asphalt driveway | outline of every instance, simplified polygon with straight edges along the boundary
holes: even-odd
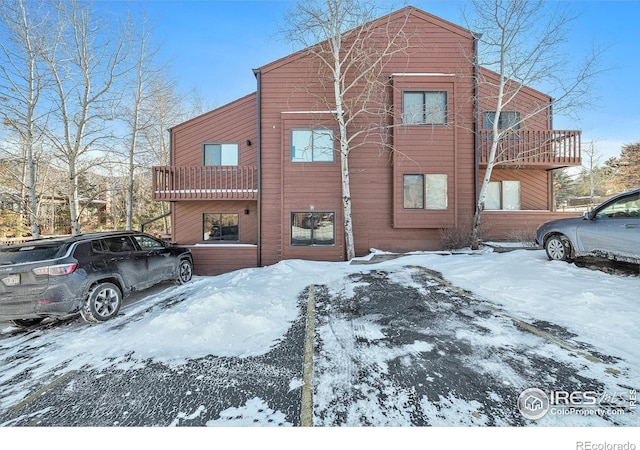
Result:
[[[452,425],[470,426],[571,425],[637,425],[637,419],[629,407],[628,393],[638,388],[624,360],[597,352],[591,344],[555,323],[524,323],[490,302],[482,301],[446,282],[439,274],[417,265],[385,270],[372,264],[368,270],[345,277],[343,290],[317,283],[299,294],[299,315],[283,338],[264,355],[245,357],[203,357],[177,367],[150,361],[125,370],[106,362],[97,367],[69,370],[59,377],[30,377],[34,365],[40,364],[33,356],[51,327],[0,335],[1,371],[13,373],[11,380],[0,383],[0,395],[5,399],[0,412],[0,425],[5,426],[323,426],[429,426]],[[517,407],[522,390],[535,387],[556,392],[595,392],[600,400],[594,407],[581,405],[571,413],[549,414],[539,420],[528,420]],[[54,326],[57,339],[71,339],[85,323],[70,321]],[[152,308],[169,308],[188,299],[188,294],[167,298]],[[105,323],[98,326],[111,327],[115,337],[119,331],[116,324]]]

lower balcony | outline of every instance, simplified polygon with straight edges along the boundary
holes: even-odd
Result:
[[[152,168],[152,197],[154,201],[201,200],[256,200],[258,191],[257,169],[253,167],[241,166],[157,166]]]
[[[572,166],[577,166],[581,164],[581,132],[574,130],[517,130],[507,134],[499,141],[496,156],[496,165],[515,167],[553,169]],[[479,160],[480,167],[487,167],[492,143],[492,132],[488,130],[480,131]]]

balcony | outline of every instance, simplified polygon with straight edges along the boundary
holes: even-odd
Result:
[[[256,200],[258,190],[257,171],[256,167],[236,166],[157,166],[152,168],[152,189],[154,201],[203,200]]]
[[[508,133],[499,141],[496,160],[496,165],[513,167],[553,169],[571,166],[581,165],[581,132],[573,130],[519,130]],[[492,131],[483,129],[480,133],[480,142],[479,146],[480,160],[480,167],[487,167],[492,140]]]

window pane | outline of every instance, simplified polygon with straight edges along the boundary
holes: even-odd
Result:
[[[293,130],[291,134],[292,145],[291,150],[291,155],[292,161],[309,162],[313,160],[313,134],[311,130]]]
[[[334,224],[334,213],[314,213],[315,222],[314,220],[315,228],[312,229],[313,237],[313,245],[334,245],[335,241],[334,232],[335,229]]]
[[[221,150],[220,165],[237,166],[238,164],[238,144],[221,144]]]
[[[326,129],[328,130],[313,130],[313,161],[334,161],[334,141],[333,130]]]
[[[204,144],[204,165],[221,165],[221,146],[218,144]]]
[[[312,229],[314,225],[313,222],[314,221],[312,213],[291,213],[291,245],[304,245],[308,246],[312,244]]]
[[[520,113],[515,111],[502,111],[500,119],[500,129],[511,129],[516,130],[520,129],[520,123],[519,125],[520,117]]]
[[[498,125],[498,129],[504,130],[510,128],[514,130],[520,130],[520,113],[516,111],[501,111],[500,117]],[[483,123],[482,125],[484,129],[492,129],[494,123],[496,112],[483,112]]]
[[[425,198],[426,202],[426,209],[440,210],[441,209],[447,209],[447,174],[425,174],[426,190],[426,194]]]
[[[291,214],[291,245],[298,246],[325,245],[335,245],[335,214],[324,212],[298,212]]]
[[[446,117],[447,97],[446,92],[425,92],[425,117],[424,122],[427,124],[446,124]]]
[[[484,112],[483,115],[483,123],[482,125],[484,129],[492,129],[493,127],[495,116],[495,112]]]
[[[502,181],[503,195],[503,210],[520,210],[520,181]]]
[[[501,209],[501,182],[490,182],[487,189],[485,201],[485,210],[497,210]]]
[[[424,179],[422,175],[404,175],[404,196],[403,207],[409,209],[420,209],[424,208]]]
[[[203,239],[210,241],[239,241],[239,214],[205,213],[203,217]]]
[[[424,122],[424,99],[423,92],[405,92],[403,95],[403,124],[419,124]]]

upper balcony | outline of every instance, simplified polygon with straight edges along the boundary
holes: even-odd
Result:
[[[552,169],[581,165],[581,132],[573,130],[518,130],[509,133],[499,141],[496,160],[496,165],[512,167]],[[480,167],[485,168],[488,163],[492,140],[492,131],[483,129],[480,133],[479,153],[480,157]]]
[[[256,167],[238,166],[157,166],[152,168],[152,192],[154,201],[201,200],[257,200],[258,186]]]

